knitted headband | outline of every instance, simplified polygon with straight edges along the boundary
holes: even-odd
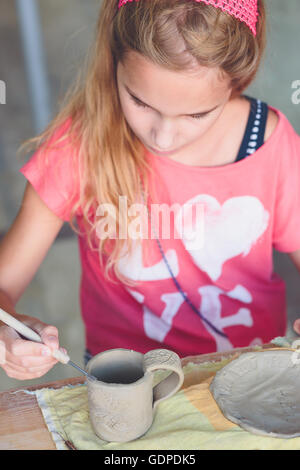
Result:
[[[258,6],[257,4],[258,0],[193,0],[199,2],[203,2],[208,5],[211,5],[217,8],[219,8],[243,22],[247,24],[255,37],[256,35],[256,26],[258,14]],[[120,0],[118,8],[120,9],[122,6],[129,2],[136,1],[140,0]]]

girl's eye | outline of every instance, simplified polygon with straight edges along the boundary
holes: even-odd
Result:
[[[130,95],[134,103],[138,106],[145,108],[147,108],[147,105],[144,104],[131,95]],[[188,116],[191,117],[193,119],[201,119],[205,117],[205,115],[200,115],[202,114],[198,115]]]
[[[207,115],[194,115],[189,117],[193,118],[191,119],[201,119],[205,117]]]
[[[134,97],[130,95],[133,101],[137,106],[142,106],[140,107],[146,108],[147,106],[138,100]]]

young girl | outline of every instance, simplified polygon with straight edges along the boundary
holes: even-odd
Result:
[[[0,247],[0,306],[36,330],[42,337],[44,345],[26,341],[7,326],[0,326],[0,338],[6,349],[6,360],[2,366],[8,375],[20,379],[31,379],[44,374],[56,363],[49,350],[60,346],[56,327],[15,311],[15,305],[32,279],[63,224],[67,220],[78,235],[82,269],[80,300],[86,335],[87,357],[107,349],[124,348],[145,352],[157,348],[167,348],[185,356],[265,343],[286,332],[285,284],[273,271],[272,248],[289,253],[300,271],[300,139],[284,114],[277,109],[242,93],[254,80],[265,49],[265,12],[263,0],[103,0],[97,30],[97,36],[83,83],[77,81],[60,112],[42,135],[29,141],[37,150],[20,171],[28,180],[21,209]],[[180,231],[180,222],[195,209],[197,217]],[[140,210],[142,216],[139,231],[136,217]],[[188,237],[192,226],[197,243]],[[169,222],[169,234],[163,233]]]

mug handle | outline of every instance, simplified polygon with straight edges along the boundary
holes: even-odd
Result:
[[[153,389],[153,409],[163,400],[172,396],[179,390],[183,383],[184,379],[184,374],[182,368],[181,361],[178,355],[172,351],[164,349],[156,349],[145,354],[143,360],[144,372],[152,372],[156,370],[169,370],[173,372],[170,375],[157,384]]]

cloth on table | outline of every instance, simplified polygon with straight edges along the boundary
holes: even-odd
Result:
[[[152,425],[148,432],[138,439],[127,443],[106,442],[97,437],[90,424],[86,384],[64,387],[60,389],[43,389],[35,392],[41,410],[49,430],[56,445],[57,449],[66,449],[65,440],[72,442],[76,449],[83,450],[165,450],[203,450],[207,449],[224,450],[234,449],[251,450],[271,450],[278,449],[285,450],[300,449],[300,438],[284,439],[256,435],[244,430],[224,417],[209,390],[209,386],[216,372],[238,356],[235,355],[217,362],[208,362],[200,364],[188,363],[184,368],[185,380],[181,389],[175,395],[159,404]],[[155,374],[155,383],[161,380],[161,374]]]

